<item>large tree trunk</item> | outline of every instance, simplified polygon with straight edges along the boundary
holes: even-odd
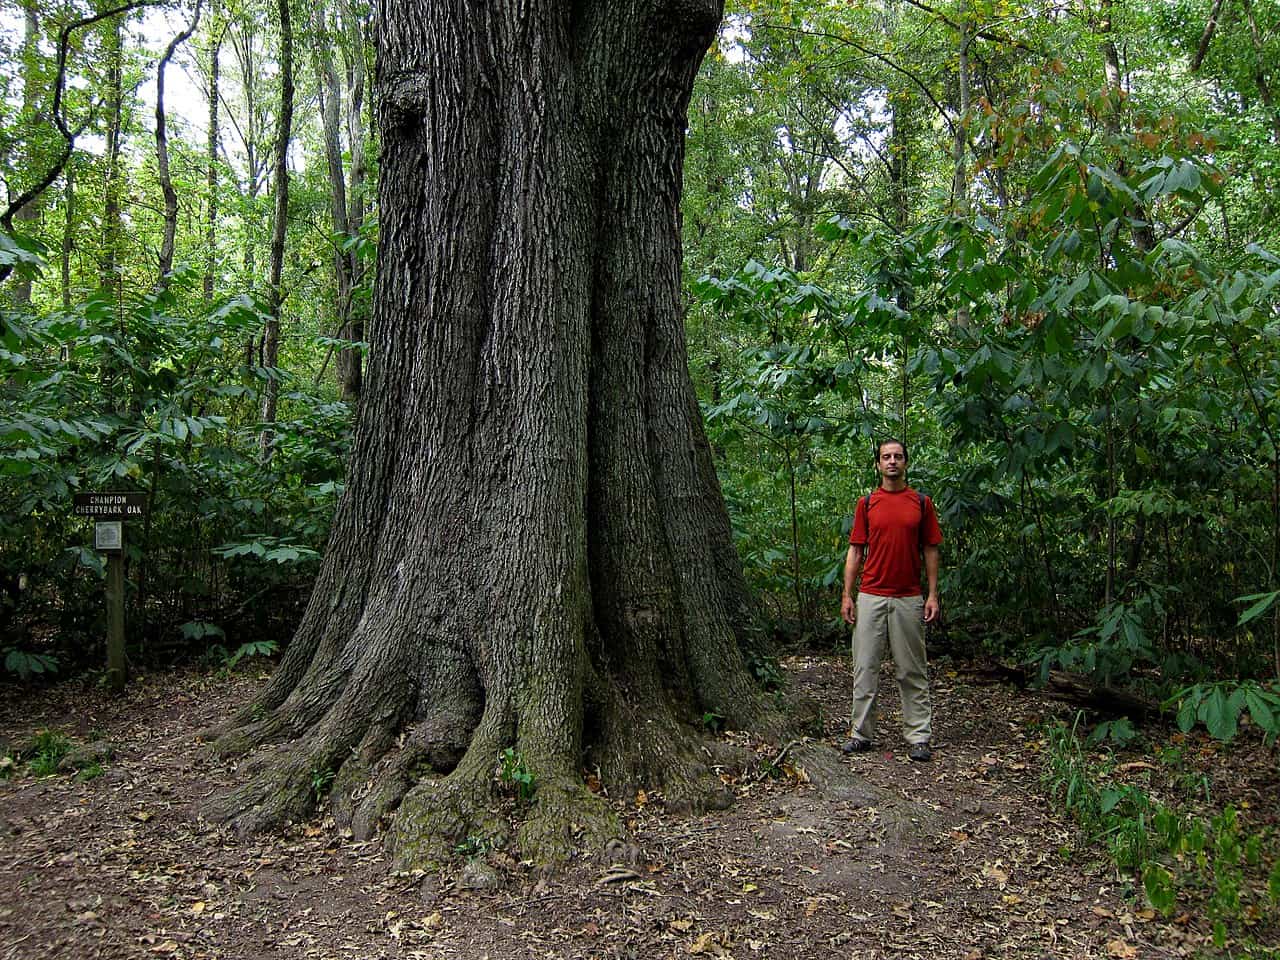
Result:
[[[217,745],[227,753],[258,748],[250,780],[214,808],[242,830],[261,829],[310,812],[318,772],[334,772],[332,808],[363,837],[398,806],[391,839],[400,865],[437,861],[466,836],[506,837],[491,798],[497,753],[511,745],[535,777],[536,793],[517,838],[523,856],[552,861],[618,832],[609,808],[583,788],[582,767],[596,768],[614,792],[642,784],[663,791],[668,806],[707,807],[728,801],[707,763],[695,721],[712,711],[734,726],[779,729],[743,663],[752,614],[688,373],[679,301],[679,210],[686,109],[695,72],[720,17],[720,0],[633,0],[627,3],[381,3],[377,81],[381,135],[381,244],[368,373],[349,478],[310,605],[278,671]]]

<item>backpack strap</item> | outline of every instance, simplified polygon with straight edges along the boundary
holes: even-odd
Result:
[[[919,501],[920,513],[920,521],[918,525],[918,547],[922,553],[925,545],[925,535],[924,531],[925,525],[925,511],[926,497],[922,492],[917,491]]]
[[[925,525],[926,495],[916,490],[920,511],[920,521],[918,525],[918,550],[923,551],[925,544],[925,535],[924,531]],[[862,498],[868,538],[870,534],[869,521],[869,514],[871,503],[871,494],[867,494]]]

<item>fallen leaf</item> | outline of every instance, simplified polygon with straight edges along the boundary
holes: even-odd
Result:
[[[744,883],[741,889],[741,893],[751,893],[757,891],[758,889],[757,885],[750,883]]]
[[[689,945],[688,952],[695,955],[708,954],[718,957],[728,956],[728,952],[724,948],[717,940],[718,934],[709,932],[702,935]]]
[[[690,919],[676,919],[669,922],[669,926],[678,932],[684,933],[689,931],[694,926],[694,921]]]
[[[1128,772],[1134,770],[1155,770],[1159,768],[1150,762],[1142,761],[1133,761],[1121,764],[1115,768],[1119,772]]]
[[[438,910],[424,918],[421,923],[423,928],[430,930],[438,929],[443,926],[443,920],[442,915]]]
[[[1115,939],[1107,942],[1106,947],[1108,955],[1123,960],[1131,960],[1138,956],[1137,948],[1119,939]]]
[[[1007,885],[1009,877],[1007,872],[1001,868],[998,864],[985,864],[982,873],[983,876],[994,881],[1002,889]]]
[[[193,903],[190,909],[192,914],[199,915],[203,913],[206,908],[206,903],[203,901],[198,901]]]

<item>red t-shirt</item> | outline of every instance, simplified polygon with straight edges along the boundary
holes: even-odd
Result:
[[[867,547],[860,582],[860,592],[881,596],[903,597],[921,595],[921,545],[936,546],[943,540],[932,500],[925,496],[922,516],[920,495],[910,487],[892,493],[880,486],[870,496],[869,519],[865,497],[858,499],[849,543]],[[920,523],[924,523],[924,537],[919,536]]]

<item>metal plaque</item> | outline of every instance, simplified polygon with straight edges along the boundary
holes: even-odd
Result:
[[[116,521],[95,522],[94,545],[96,550],[104,552],[118,552],[122,550],[123,540],[123,521]]]

